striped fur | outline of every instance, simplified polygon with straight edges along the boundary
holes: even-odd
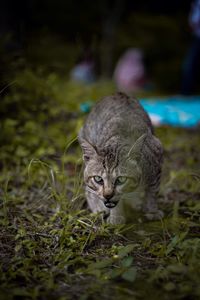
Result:
[[[82,129],[80,130],[78,138],[83,151],[83,157],[85,165],[84,172],[84,178],[86,189],[86,196],[89,207],[93,212],[103,211],[109,223],[122,223],[126,222],[126,214],[125,206],[129,206],[135,209],[142,209],[148,218],[158,218],[162,217],[162,213],[157,209],[157,194],[159,190],[163,152],[161,143],[153,134],[153,130],[151,122],[147,114],[136,99],[129,97],[122,93],[116,93],[115,95],[106,97],[96,104],[90,113]]]

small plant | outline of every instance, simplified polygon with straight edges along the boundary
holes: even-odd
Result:
[[[63,82],[58,76],[52,75],[47,76],[28,70],[16,76],[17,85],[12,88],[1,105],[2,119],[1,127],[0,176],[0,298],[5,300],[24,299],[100,299],[169,299],[199,299],[200,295],[199,283],[200,277],[200,246],[199,167],[200,162],[198,148],[199,134],[198,129],[191,131],[168,128],[158,128],[157,132],[166,150],[160,201],[160,205],[165,213],[165,218],[161,221],[148,222],[140,216],[133,216],[130,224],[114,226],[102,223],[101,215],[90,214],[86,206],[82,186],[82,166],[81,153],[76,140],[76,135],[83,121],[84,115],[79,108],[80,103],[89,100],[94,100],[113,91],[111,83],[98,83],[91,86],[81,87],[75,84]],[[18,110],[9,111],[13,103]]]

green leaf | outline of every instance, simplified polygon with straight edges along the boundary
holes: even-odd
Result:
[[[127,268],[130,267],[133,261],[133,257],[131,256],[127,256],[129,257],[125,257],[122,261],[121,264],[122,262],[122,266]]]
[[[123,269],[119,268],[116,268],[112,270],[111,271],[109,275],[110,278],[113,279],[118,277],[122,275],[123,273]]]
[[[88,267],[88,269],[92,270],[93,269],[102,269],[106,267],[111,266],[113,263],[113,259],[111,258],[107,259],[106,259],[90,264]]]
[[[134,244],[130,244],[128,245],[123,247],[119,250],[118,254],[120,258],[122,258],[126,256],[131,252],[132,252],[132,251],[135,247],[135,245]]]
[[[130,268],[122,274],[122,278],[125,279],[125,280],[130,282],[134,282],[136,278],[137,270],[135,267],[132,267]]]
[[[164,289],[169,292],[175,290],[176,288],[175,284],[173,282],[169,282],[164,285]]]
[[[170,254],[181,241],[183,241],[186,236],[188,232],[182,232],[184,233],[180,233],[180,234],[173,237],[171,241],[167,247],[166,251],[166,255]]]

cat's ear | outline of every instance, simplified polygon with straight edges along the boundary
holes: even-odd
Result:
[[[80,139],[80,144],[83,151],[83,159],[85,163],[87,162],[93,157],[97,154],[95,148],[87,141],[83,139],[81,141]]]
[[[147,137],[149,133],[144,133],[143,135],[139,137],[129,150],[128,153],[128,158],[133,159],[133,158],[135,159],[139,158],[144,144]]]

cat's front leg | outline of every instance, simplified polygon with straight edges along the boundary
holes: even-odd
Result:
[[[158,220],[163,218],[164,217],[164,213],[160,210],[158,208],[157,200],[157,196],[153,193],[150,191],[146,192],[146,193],[143,205],[143,210],[147,219],[150,220]]]
[[[119,201],[119,203],[114,208],[110,209],[110,213],[106,220],[106,222],[114,225],[121,224],[125,224],[126,220],[124,209],[122,201]]]

